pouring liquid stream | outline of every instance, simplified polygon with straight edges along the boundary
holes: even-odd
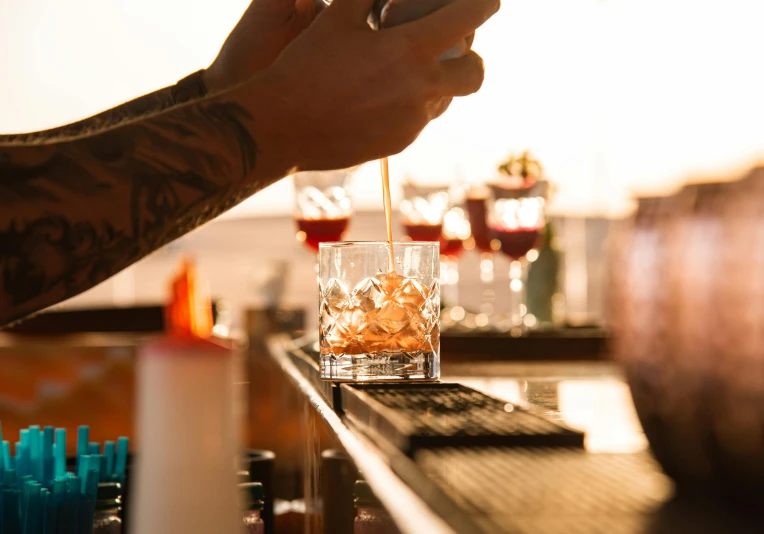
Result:
[[[389,179],[389,171],[388,158],[386,157],[380,160],[380,165],[383,189],[383,197],[387,234],[389,252],[388,261],[388,277],[393,279],[396,275],[395,266],[395,259],[393,247],[392,212]]]

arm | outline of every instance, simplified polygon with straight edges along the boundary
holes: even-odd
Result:
[[[283,175],[287,170],[258,165],[258,149],[250,102],[256,90],[250,88],[244,100],[240,90],[155,113],[133,122],[116,110],[65,128],[27,136],[0,136],[0,317],[0,325],[77,294],[97,284],[175,238],[199,226]]]
[[[475,54],[440,63],[441,52],[471,33],[498,9],[497,0],[458,0],[420,21],[374,33],[365,21],[373,0],[337,0],[281,53],[272,65],[243,84],[215,96],[164,108],[136,118],[120,113],[108,114],[67,127],[34,134],[0,137],[0,326],[73,296],[97,284],[165,244],[204,223],[286,174],[299,170],[343,168],[402,151],[417,137],[427,123],[444,109],[442,102],[477,91],[483,80],[482,60]]]

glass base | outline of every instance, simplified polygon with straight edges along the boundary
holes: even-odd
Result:
[[[320,377],[325,380],[354,382],[425,381],[437,381],[440,376],[440,367],[439,354],[435,352],[418,351],[413,353],[408,352],[349,355],[338,356],[333,354],[321,355]]]

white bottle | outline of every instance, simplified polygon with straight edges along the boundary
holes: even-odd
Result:
[[[200,337],[194,327],[193,291],[187,291],[188,300],[183,322],[191,315],[186,333],[182,325],[172,325],[170,334],[147,344],[140,350],[137,365],[137,435],[139,448],[136,459],[135,480],[131,497],[131,531],[148,534],[241,534],[241,512],[236,463],[237,445],[234,415],[234,352],[230,346],[210,338]],[[177,290],[168,313],[173,314],[173,305],[177,305]],[[186,283],[193,289],[193,278],[186,273]]]

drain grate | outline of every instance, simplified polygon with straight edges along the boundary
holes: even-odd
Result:
[[[399,384],[343,385],[341,389],[343,412],[377,439],[384,439],[409,455],[419,449],[455,446],[560,446],[583,447],[583,434],[506,402],[459,384],[434,383],[430,384]]]

